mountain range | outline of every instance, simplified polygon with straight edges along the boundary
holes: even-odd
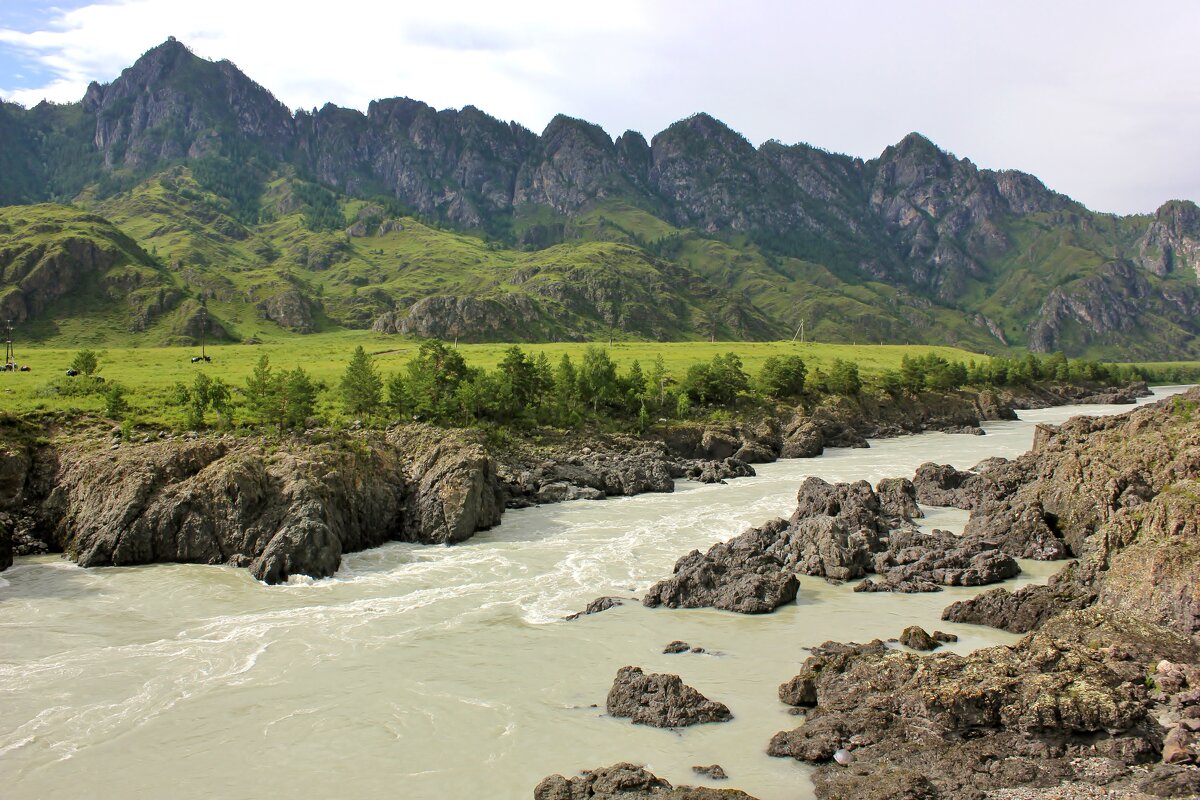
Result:
[[[1169,200],[1152,215],[1115,216],[1091,211],[1024,172],[980,169],[913,132],[870,161],[771,140],[757,147],[716,118],[700,112],[647,139],[633,130],[616,137],[585,121],[558,115],[540,135],[476,109],[439,110],[407,97],[373,101],[365,113],[332,105],[294,113],[228,61],[206,61],[172,38],[146,53],[109,85],[91,84],[78,104],[0,107],[0,314],[38,341],[183,343],[203,335],[231,340],[345,328],[479,340],[791,338],[803,323],[807,337],[829,341],[948,343],[990,353],[1017,347],[1122,360],[1200,357],[1200,209],[1191,201]]]

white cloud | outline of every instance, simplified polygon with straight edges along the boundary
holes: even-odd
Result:
[[[650,135],[694,111],[707,110],[758,143],[768,138],[810,142],[829,149],[870,158],[911,130],[923,131],[941,145],[984,166],[1030,170],[1052,186],[1104,211],[1150,211],[1167,197],[1200,197],[1200,170],[1193,151],[1200,131],[1200,75],[1190,65],[1191,33],[1200,28],[1200,3],[1157,2],[1133,10],[1123,2],[1009,2],[960,4],[913,0],[905,4],[747,1],[737,6],[712,0],[575,2],[451,0],[436,3],[218,0],[185,6],[174,0],[125,0],[63,11],[34,33],[0,30],[0,44],[21,51],[50,79],[44,87],[0,90],[0,94],[29,105],[45,97],[61,102],[79,99],[90,79],[109,81],[147,49],[173,34],[205,58],[228,58],[292,108],[336,104],[364,108],[371,99],[404,94],[443,107],[471,104],[539,131],[557,111],[598,122],[614,135],[630,127]]]

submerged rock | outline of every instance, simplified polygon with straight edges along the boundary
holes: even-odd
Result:
[[[625,666],[619,670],[607,698],[606,707],[609,714],[615,717],[630,718],[633,723],[661,727],[681,727],[710,722],[719,722],[731,719],[732,715],[724,704],[710,700],[695,689],[684,684],[679,676],[667,674],[645,674],[640,667]]]
[[[624,604],[625,598],[610,596],[603,596],[595,599],[588,604],[584,611],[571,614],[564,618],[566,621],[574,620],[586,615],[596,614]]]

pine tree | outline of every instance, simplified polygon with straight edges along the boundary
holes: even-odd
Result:
[[[386,406],[388,411],[397,418],[403,418],[409,411],[411,406],[405,381],[402,375],[394,372],[387,381],[387,395]]]
[[[245,394],[249,407],[261,423],[275,421],[275,408],[277,404],[278,384],[273,375],[268,356],[263,352],[250,377],[246,380]]]
[[[281,376],[279,396],[280,401],[278,419],[281,428],[293,429],[302,428],[315,409],[317,387],[302,368],[297,367]]]
[[[356,349],[346,369],[340,385],[343,406],[350,415],[370,415],[378,410],[382,401],[383,382],[375,368],[371,359],[360,344]]]

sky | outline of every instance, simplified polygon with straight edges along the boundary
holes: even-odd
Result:
[[[716,2],[712,0],[528,0],[445,0],[414,2],[212,0],[196,3],[173,0],[4,0],[0,13],[0,97],[26,104],[78,101],[91,80],[110,82],[143,52],[173,35],[205,59],[229,59],[291,108],[316,108],[328,102],[364,110],[371,99],[405,95],[441,108],[472,105],[540,132],[557,112],[598,123],[614,136],[630,128],[650,137],[675,121],[704,110],[758,144],[772,138],[871,159],[912,130],[985,168],[1026,170],[1098,212],[1150,213],[1167,199],[1200,199],[1200,70],[1195,68],[1194,41],[1200,32],[1200,2],[1186,1],[969,0],[824,0]]]

